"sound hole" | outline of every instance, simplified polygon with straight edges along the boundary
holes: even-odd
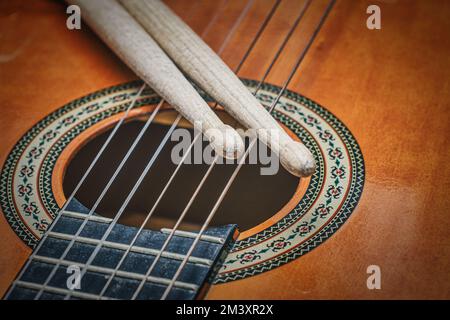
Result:
[[[244,164],[212,221],[211,225],[238,224],[241,231],[252,228],[271,217],[283,207],[295,193],[300,180],[290,174],[280,165],[277,175],[261,175],[260,169],[268,165],[259,164]],[[116,214],[169,128],[170,127],[161,123],[152,123],[144,136],[95,211],[102,216],[113,218]],[[144,124],[142,120],[133,120],[122,126],[75,197],[88,208],[92,207]],[[171,158],[172,149],[178,142],[169,140],[137,191],[119,220],[120,223],[133,226],[140,226],[160,194],[176,167]],[[164,227],[171,228],[185,207],[208,168],[209,164],[184,164],[181,168],[159,204],[146,227],[156,229]],[[214,205],[236,166],[228,164],[217,164],[193,203],[184,220],[181,229],[188,230],[196,230],[204,221]],[[109,130],[89,141],[74,155],[67,168],[64,179],[63,186],[66,197],[70,194],[106,139],[110,132]],[[194,137],[193,129],[188,129]]]

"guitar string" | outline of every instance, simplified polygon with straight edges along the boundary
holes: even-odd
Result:
[[[274,5],[269,12],[260,28],[255,36],[252,41],[248,49],[241,60],[237,67],[235,71],[236,74],[240,71],[244,63],[247,59],[250,53],[253,49],[259,39],[264,31],[275,12],[279,6],[281,2],[281,0],[277,0]]]
[[[298,25],[301,20],[302,20],[305,13],[309,6],[310,6],[311,2],[312,1],[308,0],[303,7],[300,14],[299,15],[296,19],[293,25],[290,29],[287,35],[284,39],[283,42],[277,51],[274,57],[273,61],[277,61],[291,37]],[[257,91],[258,92],[264,82],[271,71],[275,64],[276,63],[271,63],[265,72],[261,80],[255,90],[255,95]]]
[[[89,214],[83,219],[83,224],[77,231],[77,233],[72,240],[61,257],[60,257],[58,262],[56,266],[54,266],[49,275],[46,279],[40,290],[34,298],[35,300],[39,299],[47,285],[53,277],[56,272],[59,265],[64,259],[66,255],[70,249],[80,233],[82,232],[84,225],[88,222],[90,217],[97,207],[95,205],[95,208],[90,210]],[[122,118],[120,122],[121,125],[128,115],[128,112],[127,112]],[[64,205],[62,210],[59,212],[63,212],[66,208],[70,201],[66,201],[65,205]],[[158,105],[157,108],[158,109],[162,106],[165,101],[162,99]],[[136,98],[142,93],[143,89],[146,85],[145,82],[142,86],[142,88],[139,92],[139,94]],[[148,128],[147,123],[149,124],[153,119],[154,118],[150,117],[147,122],[146,125]],[[25,266],[22,271],[26,270],[28,266]],[[31,256],[29,262],[31,262],[31,257],[32,259],[35,255],[34,253],[32,258]],[[127,155],[131,154],[130,150],[129,149]],[[39,245],[40,244],[41,244],[45,241],[40,241]],[[52,225],[52,226],[56,224],[56,220]],[[121,164],[124,164],[125,161],[122,161]],[[72,200],[74,198],[72,197],[68,199]],[[33,253],[38,251],[39,250],[34,250]],[[20,276],[16,278],[20,280]],[[73,197],[75,195],[74,191],[73,193]],[[138,138],[141,139],[142,135]],[[60,214],[56,217],[59,218]],[[13,288],[11,288],[10,292],[11,292]],[[145,132],[141,131],[142,134]],[[131,107],[127,110],[131,109]],[[135,142],[137,142],[136,139]],[[133,104],[134,106],[134,101]],[[116,172],[117,174],[117,169]]]
[[[248,52],[247,51],[247,53],[248,53]]]
[[[124,208],[126,205],[126,203],[124,207],[121,207],[123,208],[119,211],[122,212],[123,212]],[[93,256],[94,258],[96,254],[94,252]],[[89,262],[86,264],[89,265]],[[129,200],[131,197],[128,198],[128,199]],[[111,224],[114,225],[114,224],[115,223]],[[99,247],[101,244],[98,246]],[[119,215],[120,217],[120,214]]]
[[[108,227],[101,239],[98,242],[95,248],[88,259],[80,273],[80,279],[82,279],[87,270],[97,256],[97,255],[107,238],[110,234],[120,217],[121,217],[129,202],[132,198],[147,174],[148,172],[155,162],[158,156],[161,152],[166,143],[170,137],[173,131],[182,117],[180,114],[172,124],[170,128],[167,132],[162,141],[142,172],[135,184],[112,221],[111,222]],[[70,288],[64,299],[65,300],[69,299],[74,288]]]
[[[161,256],[168,244],[171,239],[174,235],[179,225],[183,219],[185,215],[181,215],[175,225],[171,231],[169,235],[159,252],[157,256],[148,270],[146,274],[146,276],[150,275],[157,262]],[[305,10],[306,10],[310,3],[310,1],[308,1],[302,9],[299,15],[300,19],[304,14]],[[136,298],[139,292],[142,288],[145,283],[146,282],[142,281],[137,291],[132,298]],[[276,54],[273,59],[269,67],[273,66],[273,65],[277,60],[280,54]],[[289,38],[291,36],[292,32],[290,30],[285,38]],[[292,29],[296,28],[298,23],[294,23],[294,25],[290,28]],[[287,42],[288,41],[283,41],[283,45],[282,43],[283,49]],[[261,82],[264,81],[266,74],[261,80]],[[257,91],[256,92],[255,90],[254,95],[256,95]]]
[[[227,5],[229,0],[222,0],[221,4],[220,5],[214,15],[212,19],[209,20],[207,25],[203,31],[201,35],[201,37],[202,37],[206,36],[209,32],[212,26],[218,19],[221,15],[220,13],[225,9]],[[195,2],[198,4],[199,2],[200,1]]]
[[[122,204],[119,210],[116,214],[115,217],[108,227],[101,239],[97,244],[93,252],[91,253],[80,274],[81,279],[87,271],[88,267],[91,265],[105,241],[121,216],[143,180],[156,159],[166,144],[171,134],[183,116],[179,115],[172,124],[166,135],[158,147],[158,148],[136,182],[126,199]],[[238,18],[235,24],[239,24],[243,17],[249,10],[254,0],[249,0],[243,11]],[[82,225],[79,230],[80,232],[76,234],[66,250],[68,252],[75,241],[83,229],[84,225]],[[65,300],[70,298],[74,288],[71,288],[64,298]],[[94,206],[90,211],[90,215],[82,222],[85,224],[90,216],[92,211],[93,213],[97,207],[95,204]],[[96,204],[100,202],[109,187],[104,189],[105,191],[97,201]],[[58,262],[63,262],[67,253],[65,252],[59,260]],[[52,278],[58,266],[55,266],[53,272],[49,276],[48,280]],[[49,281],[46,281],[40,291],[42,293]],[[236,28],[233,25],[232,32],[234,32]],[[134,148],[133,146],[130,150],[130,155]],[[162,105],[163,99],[159,106]],[[41,296],[38,294],[37,299]],[[127,160],[125,158],[123,162]]]
[[[312,1],[307,0],[307,1],[291,27],[277,51],[272,60],[270,64],[266,70],[258,84],[253,93],[256,96],[260,89],[263,84],[270,73],[276,62],[285,48],[295,30],[302,19],[305,13]],[[238,124],[237,120],[234,121],[234,127]],[[240,68],[237,69],[236,74],[238,73]],[[276,6],[279,4],[277,2]],[[217,102],[216,105],[217,107]]]
[[[76,233],[72,238],[60,257],[45,280],[42,286],[35,297],[35,300],[38,300],[56,272],[58,268],[61,264],[77,239],[84,229],[84,226],[89,222],[91,217],[106,194],[132,153],[139,142],[157,114],[164,102],[164,100],[161,100],[156,107],[137,136],[134,140],[131,146],[117,168],[116,169],[94,204],[91,208],[81,224],[77,229]]]
[[[223,51],[226,47],[237,29],[241,24],[242,21],[247,14],[251,7],[254,1],[255,0],[249,0],[236,21],[234,22],[232,27],[227,34],[226,37],[223,42],[218,51],[218,52],[222,53]]]
[[[108,280],[102,289],[98,296],[98,300],[102,298],[110,284],[113,279],[123,263],[146,225],[156,209],[178,172],[197,140],[201,135],[201,133],[196,134],[196,135],[177,166],[153,205],[151,209],[146,216],[132,240],[114,269],[111,275],[109,275]],[[259,37],[269,21],[273,15],[281,0],[277,0],[276,4],[272,8],[258,31],[255,39]],[[256,42],[257,41],[253,40],[240,62],[238,69],[248,57],[249,53],[253,48]],[[232,28],[229,33],[230,34],[234,33],[236,28]],[[226,48],[222,45],[219,54]],[[246,14],[246,12],[243,12],[242,19]],[[202,36],[204,38],[205,31]],[[157,260],[158,256],[154,259]],[[230,39],[229,35],[227,39]],[[240,24],[240,21],[237,23]]]
[[[54,226],[57,222],[61,215],[60,213],[65,211],[70,202],[73,200],[76,194],[81,187],[107,147],[108,146],[128,115],[130,110],[134,107],[138,98],[140,97],[146,86],[145,82],[137,92],[132,99],[129,104],[126,110],[114,127],[92,161],[72,192],[55,218],[38,243],[22,268],[16,279],[12,284],[5,297],[6,300],[15,287],[17,282],[28,268],[31,262],[47,238],[48,233],[51,232]]]
[[[276,0],[275,4],[274,5],[269,12],[260,28],[253,39],[249,47],[241,60],[235,70],[235,74],[236,74],[240,71],[243,66],[244,63],[247,59],[250,53],[256,45],[257,41],[260,37],[267,26],[272,17],[279,6],[281,2],[281,0]],[[211,109],[217,109],[219,105],[216,101]]]
[[[281,44],[268,67],[262,77],[254,91],[254,96],[258,92],[267,77],[270,73],[272,69],[291,37],[294,31],[297,27],[300,21],[302,20],[304,13],[311,2],[307,1],[306,5],[302,9],[301,13],[299,14],[283,40],[282,44]],[[242,61],[236,71],[236,75],[242,66]],[[280,3],[279,1],[275,4],[274,9],[276,9]],[[218,103],[216,102],[213,108],[217,110]],[[235,125],[239,122],[236,120],[233,125]],[[253,44],[251,45],[256,45],[256,40]]]
[[[131,299],[135,300],[145,284],[146,280],[145,280],[151,273],[155,267],[161,256],[170,242],[179,226],[184,218],[185,215],[190,206],[190,204],[183,212],[179,217],[171,231],[160,250],[159,250],[157,255],[151,265],[148,269],[143,279],[136,290],[136,291]],[[299,14],[300,20],[303,16],[312,1],[308,0],[304,5],[301,10]],[[276,54],[272,60],[269,67],[273,66],[273,65],[277,60],[279,58],[279,54]],[[299,19],[297,19],[298,21],[292,25],[291,29],[297,27]],[[189,202],[191,204],[196,196],[196,192],[191,198]],[[290,37],[292,34],[291,30],[287,33],[286,38]],[[282,45],[284,49],[284,47],[287,43],[287,41],[283,41]],[[265,80],[266,74],[265,74],[260,83]],[[215,165],[215,161],[212,161],[211,167]],[[254,95],[257,95],[257,90],[255,90]],[[272,13],[276,11],[272,11]]]
[[[201,228],[200,232],[197,235],[179,267],[178,268],[170,283],[164,292],[160,300],[165,300],[168,296],[172,288],[185,266],[189,258],[192,254],[198,242],[211,221],[237,175],[244,162],[247,155],[257,140],[255,137],[242,158],[238,166],[233,173],[211,211]],[[286,89],[311,46],[317,36],[330,12],[336,0],[331,0],[328,5],[313,33],[302,52],[294,67],[288,77],[279,93],[270,108],[269,112],[272,113],[279,101],[279,100]]]
[[[58,266],[54,267],[51,273],[46,280],[46,281],[41,289],[35,297],[35,300],[39,299],[45,288],[45,283],[48,283],[53,276],[56,271],[57,267]],[[228,0],[223,0],[221,4],[214,17],[215,20],[219,16],[219,12],[224,9]],[[91,209],[88,215],[83,219],[83,223],[87,223],[88,222],[91,215],[92,215],[93,211],[95,211],[96,207],[95,208],[95,209]],[[76,191],[72,193],[72,197],[68,197],[70,201],[67,201],[60,212],[63,212],[67,206],[73,198],[76,192]],[[132,108],[130,107],[127,111],[127,113],[121,118],[120,123],[121,124],[127,118],[128,114],[128,111]],[[75,235],[68,247],[70,247],[66,250],[69,251],[71,246],[76,238],[79,236]],[[159,104],[157,108],[158,109],[159,109],[165,101],[162,99]],[[175,121],[176,124],[172,125],[175,126],[180,121],[181,117],[178,117]],[[64,261],[65,254],[63,252],[63,256],[59,259],[59,261],[57,262]],[[146,85],[145,82],[142,86],[142,88],[139,92],[138,97],[144,88]],[[84,225],[78,230],[80,234],[83,229]],[[211,24],[211,21],[207,26],[206,31],[208,28]],[[22,271],[26,271],[27,266],[22,270]],[[45,241],[42,241],[38,244],[41,244]],[[51,224],[55,226],[56,223]],[[32,252],[36,252],[39,250],[36,250]],[[113,137],[113,134],[109,135]],[[16,279],[20,279],[20,275],[19,277]],[[61,215],[58,215],[58,219],[59,217]],[[12,290],[11,288],[10,293]],[[118,127],[117,124],[116,127]],[[84,175],[87,176],[87,174]],[[31,258],[30,261],[31,263]]]
[[[104,242],[107,238],[120,217],[142,181],[148,172],[148,171],[166,143],[171,134],[178,124],[182,117],[181,115],[178,115],[174,122],[172,123],[171,127],[162,141],[158,147],[158,149],[147,165],[142,172],[140,177],[134,185],[132,190],[129,194],[119,210],[116,214],[114,220],[110,224],[107,230],[104,234],[85,264],[80,274],[80,280],[83,276],[96,257]],[[227,0],[223,2],[216,13],[216,16],[219,16],[219,14],[226,6]],[[64,298],[66,300],[70,298],[73,288],[69,292]]]
[[[16,286],[19,280],[28,268],[34,258],[51,231],[56,224],[62,214],[73,199],[80,188],[107,147],[124,121],[128,116],[129,112],[134,106],[137,100],[141,95],[147,84],[143,83],[141,87],[135,96],[130,103],[126,111],[120,119],[116,124],[94,159],[89,166],[63,206],[59,211],[59,214],[55,218],[50,226],[46,231],[43,236],[23,267],[13,283],[4,298],[7,299]],[[216,17],[220,16],[218,14],[222,8],[229,0],[224,0],[221,5],[221,9],[217,10]],[[34,299],[39,299],[43,291],[42,289],[37,295]],[[159,104],[161,105],[165,102],[162,99]],[[90,215],[84,219],[89,220]]]

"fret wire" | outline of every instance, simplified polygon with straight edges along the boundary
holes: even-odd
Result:
[[[120,127],[128,116],[130,110],[134,107],[136,103],[138,98],[140,97],[146,86],[145,82],[137,92],[130,102],[125,112],[121,117],[112,130],[105,141],[93,160],[72,192],[68,198],[60,211],[61,212],[65,210],[87,178],[93,168],[97,163],[104,151],[110,143]],[[25,264],[15,279],[20,279],[20,278],[28,267],[30,263],[36,252],[40,249],[46,238],[46,232],[44,234],[33,251]],[[52,222],[46,231],[51,231],[56,224],[59,219],[60,215],[58,214]],[[15,282],[18,280],[15,280],[6,294],[4,298],[7,299],[15,287]]]
[[[225,243],[225,239],[218,237],[211,236],[207,235],[203,235],[201,240],[205,241],[212,242],[219,244],[223,244]],[[196,234],[197,233],[181,230],[176,230],[175,233],[175,235],[183,237],[191,238],[195,238]],[[163,233],[170,233],[172,230],[173,229],[163,228],[160,231]]]
[[[237,168],[236,168],[207,218],[196,238],[190,248],[185,258],[178,268],[171,282],[164,292],[160,300],[165,300],[168,296],[175,282],[186,264],[188,259],[192,254],[202,234],[209,224],[220,205],[241,168],[250,150],[255,144],[257,139],[255,137],[245,153]],[[274,110],[280,99],[283,93],[286,89],[311,46],[317,36],[323,25],[335,2],[335,0],[331,0],[328,5],[320,20],[307,44],[301,54],[290,74],[285,82],[276,99],[273,103],[269,111],[270,113]]]
[[[40,285],[28,282],[21,281],[17,281],[17,286],[21,287],[28,288],[35,290],[41,290],[42,286],[43,285]],[[63,295],[67,293],[68,289],[59,288],[51,286],[47,286],[44,290],[52,293],[59,294]],[[77,293],[72,296],[77,297],[84,299],[96,300],[99,297],[97,295],[81,292],[75,292]],[[103,297],[102,300],[118,300],[116,299]]]
[[[159,251],[158,249],[153,249],[140,246],[135,246],[129,250],[136,253],[139,253],[156,256]],[[125,244],[108,241],[104,241],[103,246],[105,247],[119,250],[124,251],[130,247],[128,244]],[[212,266],[213,261],[209,259],[195,257],[191,257],[190,262],[207,266]],[[76,238],[76,242],[93,245],[97,245],[100,241],[100,240],[92,238],[82,237],[81,236]],[[52,238],[55,238],[63,240],[72,240],[72,235],[65,234],[61,233],[52,232],[48,235]],[[184,255],[172,252],[165,252],[163,257],[178,260],[182,260],[184,257]],[[33,257],[35,258],[41,256],[38,254]],[[203,236],[201,240],[204,240]]]
[[[158,112],[165,100],[161,100],[150,116],[134,141],[132,145],[128,150],[125,156],[120,163],[113,174],[97,200],[94,205],[90,210],[85,219],[78,229],[74,237],[69,244],[63,253],[62,257],[60,259],[64,259],[66,255],[69,251],[76,239],[81,233],[88,221],[90,216],[92,216],[97,207],[121,170],[140,140]],[[44,289],[46,284],[50,281],[56,271],[56,268],[54,268],[46,280],[44,284]],[[38,300],[43,291],[44,290],[40,290],[34,299]]]
[[[77,219],[84,220],[87,214],[84,214],[66,210],[64,213],[62,213],[63,216]],[[90,222],[91,221],[107,224],[111,223],[113,219],[107,218],[100,216],[94,215],[89,218]],[[202,240],[216,243],[220,244],[224,244],[225,240],[219,237],[204,235]],[[196,233],[181,230],[177,230],[176,233],[177,236],[192,238],[196,237]],[[171,232],[172,229],[168,228],[163,228],[159,231],[166,234]]]
[[[65,210],[65,211],[60,213],[60,215],[67,217],[84,220],[86,218],[86,214],[70,211]],[[103,223],[107,224],[111,223],[112,219],[101,216],[96,215],[92,215],[89,219],[91,221]]]
[[[150,282],[165,285],[169,284],[171,279],[167,278],[146,275],[128,271],[120,270],[117,272],[117,276],[122,278],[126,278],[134,280],[143,280],[146,282]],[[81,268],[86,268],[88,271],[101,273],[104,274],[109,275],[113,273],[114,269],[95,265],[88,265],[84,263],[80,263],[64,260],[60,265],[64,266],[68,266],[75,265]],[[198,289],[198,285],[191,283],[181,281],[177,281],[175,286],[177,287],[195,291]],[[41,263],[52,264],[56,264],[58,261],[58,259],[54,258],[40,256],[36,256],[33,260]],[[23,282],[30,282],[28,281],[20,280]],[[98,297],[101,298],[100,294]],[[67,291],[71,291],[70,289]]]

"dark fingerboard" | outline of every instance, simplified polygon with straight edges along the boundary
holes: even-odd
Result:
[[[38,299],[62,299],[70,293],[70,299],[100,299],[99,295],[137,232],[139,228],[116,224],[106,239],[92,263],[86,267],[86,263],[111,222],[111,220],[94,214],[85,226],[64,259],[59,260],[89,211],[76,201],[72,201],[52,229],[42,241],[44,242],[6,294],[5,299],[35,299],[42,288],[44,288]],[[143,230],[140,234],[108,286],[101,299],[131,299],[142,280],[146,278],[145,283],[136,299],[160,299],[192,244],[197,233],[177,231],[149,276],[144,276],[170,233],[169,228],[159,231]],[[168,295],[168,299],[194,299],[199,297],[218,269],[237,233],[235,224],[208,229],[202,236],[191,256]],[[86,272],[81,279],[79,289],[68,289],[68,280],[72,273],[68,268],[74,266],[81,269],[86,268]],[[59,265],[47,285],[43,287],[45,281],[59,261]]]

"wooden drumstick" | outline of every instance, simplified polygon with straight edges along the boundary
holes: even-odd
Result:
[[[145,29],[186,74],[223,106],[227,112],[246,127],[258,130],[258,138],[266,144],[279,155],[282,165],[291,173],[298,176],[308,176],[312,174],[315,168],[315,162],[311,153],[302,143],[294,141],[289,136],[242,83],[239,79],[201,38],[196,35],[187,25],[159,0],[119,0],[122,4],[141,24]],[[276,135],[278,139],[270,139]]]
[[[203,134],[208,138],[215,151],[226,157],[234,157],[243,152],[244,146],[242,139],[234,129],[223,123],[211,109],[171,60],[151,37],[119,3],[114,0],[68,0],[69,3],[79,5],[83,18],[89,25],[118,56],[141,78],[163,98],[185,117],[190,123],[200,122]]]

